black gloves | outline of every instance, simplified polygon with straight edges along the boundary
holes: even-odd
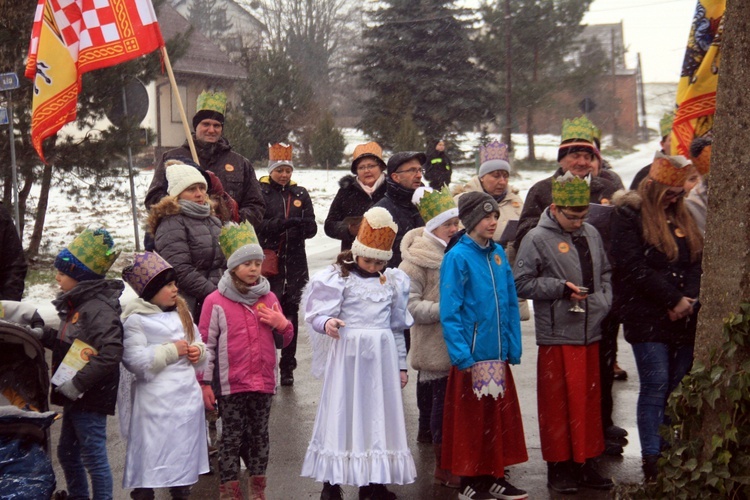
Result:
[[[290,217],[292,218],[285,219],[282,224],[282,229],[285,230],[292,228],[301,226],[303,223],[303,218],[299,217]]]

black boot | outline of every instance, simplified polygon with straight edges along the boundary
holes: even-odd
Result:
[[[288,368],[286,369],[282,369],[280,375],[280,385],[285,386],[293,386],[294,382],[293,370]]]
[[[644,474],[644,481],[647,483],[651,483],[655,482],[658,474],[658,468],[657,464],[659,457],[658,455],[647,455],[642,458],[642,467]]]
[[[548,488],[549,488],[558,493],[565,494],[574,494],[578,492],[577,482],[573,476],[571,468],[573,464],[570,460],[563,462],[547,462],[548,472]]]
[[[592,460],[588,460],[583,464],[578,466],[580,470],[578,481],[578,486],[600,490],[608,490],[614,487],[613,481],[609,478],[603,477],[596,469]]]
[[[337,484],[333,485],[329,482],[325,482],[321,493],[320,500],[343,500],[343,494],[340,485]]]

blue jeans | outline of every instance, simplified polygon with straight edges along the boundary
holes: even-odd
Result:
[[[106,440],[106,414],[91,412],[66,408],[63,413],[62,428],[58,448],[58,459],[65,475],[69,500],[88,499],[89,495],[88,481],[86,475],[87,471],[91,479],[94,500],[109,500],[113,498],[113,481],[107,455]]]
[[[431,413],[430,426],[433,444],[442,444],[442,429],[444,409],[444,403],[448,377],[443,377],[438,379],[428,381],[423,383],[432,384],[431,393],[432,397],[431,406]]]
[[[665,419],[665,409],[667,400],[672,391],[676,388],[690,369],[693,361],[693,344],[676,346],[663,343],[648,342],[646,343],[633,343],[632,346],[640,380],[640,389],[637,407],[637,422],[642,451],[642,456],[658,455],[662,447],[662,439],[659,434],[659,427],[664,423],[669,423]]]

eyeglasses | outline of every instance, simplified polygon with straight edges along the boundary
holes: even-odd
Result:
[[[588,212],[581,216],[572,216],[566,213],[564,210],[560,209],[559,212],[568,220],[572,222],[581,222],[585,221],[588,217]]]
[[[679,191],[669,191],[669,190],[665,192],[664,197],[665,200],[676,200],[684,196],[685,196],[686,192],[683,188]]]
[[[380,168],[379,165],[362,165],[357,167],[357,171],[363,172],[364,171],[370,171],[375,169]]]
[[[393,173],[399,174],[403,174],[414,175],[419,172],[423,174],[425,173],[425,169],[421,168],[411,168],[411,169],[396,171]]]

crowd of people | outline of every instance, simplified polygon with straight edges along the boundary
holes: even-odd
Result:
[[[86,229],[56,256],[59,327],[32,330],[53,353],[53,374],[70,348],[89,349],[86,364],[53,385],[52,401],[64,408],[58,455],[70,498],[89,498],[89,476],[94,499],[112,498],[112,475],[107,461],[105,424],[117,405],[121,432],[127,443],[123,485],[134,499],[153,499],[157,488],[168,488],[172,498],[187,498],[198,477],[209,470],[209,455],[216,443],[207,442],[205,430],[219,415],[223,424],[217,452],[221,499],[264,499],[270,449],[269,418],[277,386],[293,386],[300,315],[311,339],[313,374],[324,380],[309,447],[301,462],[301,474],[322,483],[321,500],[343,498],[341,485],[357,485],[360,499],[395,499],[387,485],[413,483],[417,473],[407,438],[401,391],[407,386],[409,365],[418,372],[419,441],[433,444],[435,482],[458,490],[459,500],[527,499],[526,491],[510,483],[509,467],[529,460],[512,367],[521,364],[521,321],[529,318],[528,300],[532,300],[537,347],[537,396],[541,450],[551,491],[572,494],[583,488],[610,490],[614,483],[599,472],[594,459],[602,454],[621,455],[628,433],[612,422],[612,387],[620,323],[634,353],[641,387],[636,410],[645,481],[656,479],[667,397],[691,367],[698,310],[710,138],[699,138],[692,158],[669,155],[670,116],[662,120],[662,150],[628,191],[600,154],[600,131],[585,117],[564,121],[558,155],[559,170],[534,185],[524,201],[509,181],[513,170],[507,146],[495,140],[481,146],[478,173],[464,185],[451,185],[452,166],[443,139],[429,152],[396,152],[385,162],[381,146],[373,142],[358,145],[324,222],[325,234],[342,242],[337,260],[309,278],[304,242],[317,233],[310,193],[293,181],[292,146],[270,145],[267,174],[259,179],[249,161],[234,152],[223,134],[225,95],[203,92],[193,122],[198,162],[191,161],[188,145],[165,153],[147,194],[149,250],[135,255],[118,280],[106,276],[119,254],[106,228]],[[27,269],[20,264],[2,275],[4,300],[20,300],[15,286]],[[138,295],[121,309],[124,280]],[[240,461],[246,465],[245,487],[241,487]]]

